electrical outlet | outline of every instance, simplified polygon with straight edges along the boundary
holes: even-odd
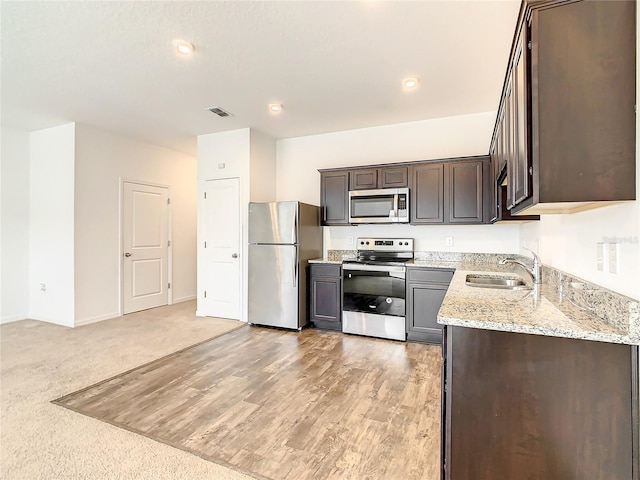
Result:
[[[446,246],[451,247],[454,245],[454,240],[453,236],[448,236],[445,238],[445,242]]]
[[[596,266],[597,270],[603,272],[604,270],[604,243],[600,242],[599,241],[596,245]]]
[[[46,292],[46,284],[44,283],[40,283],[40,291],[45,292]]]
[[[354,237],[352,236],[348,236],[347,241],[349,245],[353,245],[354,243]]]
[[[609,273],[614,274],[618,273],[618,243],[608,243],[608,257]]]

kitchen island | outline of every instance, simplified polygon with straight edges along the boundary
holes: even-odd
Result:
[[[638,470],[638,346],[639,338],[637,302],[602,291],[568,276],[548,271],[545,283],[529,290],[502,290],[467,286],[465,277],[478,271],[457,269],[438,315],[438,322],[444,325],[443,366],[442,478],[449,480],[475,479],[638,480]]]

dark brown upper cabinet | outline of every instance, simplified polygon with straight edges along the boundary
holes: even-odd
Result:
[[[371,169],[363,169],[353,170],[351,173],[350,187],[349,190],[374,189],[378,189],[378,173],[379,169],[375,168]]]
[[[400,188],[408,186],[408,166],[388,166],[380,169],[379,188]]]
[[[345,225],[349,224],[348,201],[349,171],[331,171],[321,172],[321,195],[322,225]]]
[[[467,159],[449,159],[444,162],[422,163],[411,166],[411,179],[410,202],[411,224],[476,224],[485,222],[485,218],[489,219],[488,203],[484,199],[489,197],[489,157],[475,157]]]
[[[397,165],[382,165],[359,168],[345,168],[321,170],[321,193],[322,225],[349,225],[349,189],[372,189],[409,187],[409,197],[410,223],[423,225],[436,224],[475,224],[488,223],[491,218],[490,201],[492,184],[491,165],[489,157],[466,157],[414,162]]]
[[[514,214],[570,213],[622,201],[635,199],[635,143],[636,5],[634,1],[601,2],[597,1],[534,0],[522,2],[490,150],[491,157],[499,162],[506,161],[507,208]],[[494,198],[498,198],[495,187]]]
[[[448,223],[483,223],[484,214],[484,207],[483,196],[484,192],[483,185],[484,178],[483,171],[486,162],[480,160],[446,163],[447,171],[448,189]]]
[[[410,207],[410,219],[412,224],[444,224],[444,163],[426,163],[413,166],[411,168]]]
[[[408,186],[408,167],[404,166],[389,166],[389,167],[357,169],[351,170],[350,190],[374,189],[387,188],[399,188]]]
[[[490,223],[519,223],[540,220],[540,215],[512,215],[510,210],[507,208],[508,202],[508,196],[513,194],[508,193],[506,156],[504,154],[505,149],[503,139],[505,123],[501,123],[499,118],[500,127],[497,133],[495,144],[495,148],[492,148],[490,159],[491,165],[489,170],[491,186],[490,187]]]

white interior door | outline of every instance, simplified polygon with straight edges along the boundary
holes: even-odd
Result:
[[[123,301],[123,313],[129,313],[168,304],[168,257],[168,237],[169,199],[168,188],[128,182],[123,182]]]
[[[204,288],[203,309],[198,308],[207,316],[213,316],[234,319],[241,319],[241,311],[242,286],[241,279],[241,222],[239,181],[237,178],[206,181],[205,191],[204,224],[204,255],[205,259]]]

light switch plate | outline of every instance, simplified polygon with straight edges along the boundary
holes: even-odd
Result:
[[[596,244],[596,267],[598,271],[603,272],[604,272],[604,243],[600,242]]]
[[[348,244],[351,245],[354,243],[354,237],[352,236],[348,236],[347,241]]]
[[[608,255],[609,273],[614,274],[618,274],[618,243],[608,243]]]

